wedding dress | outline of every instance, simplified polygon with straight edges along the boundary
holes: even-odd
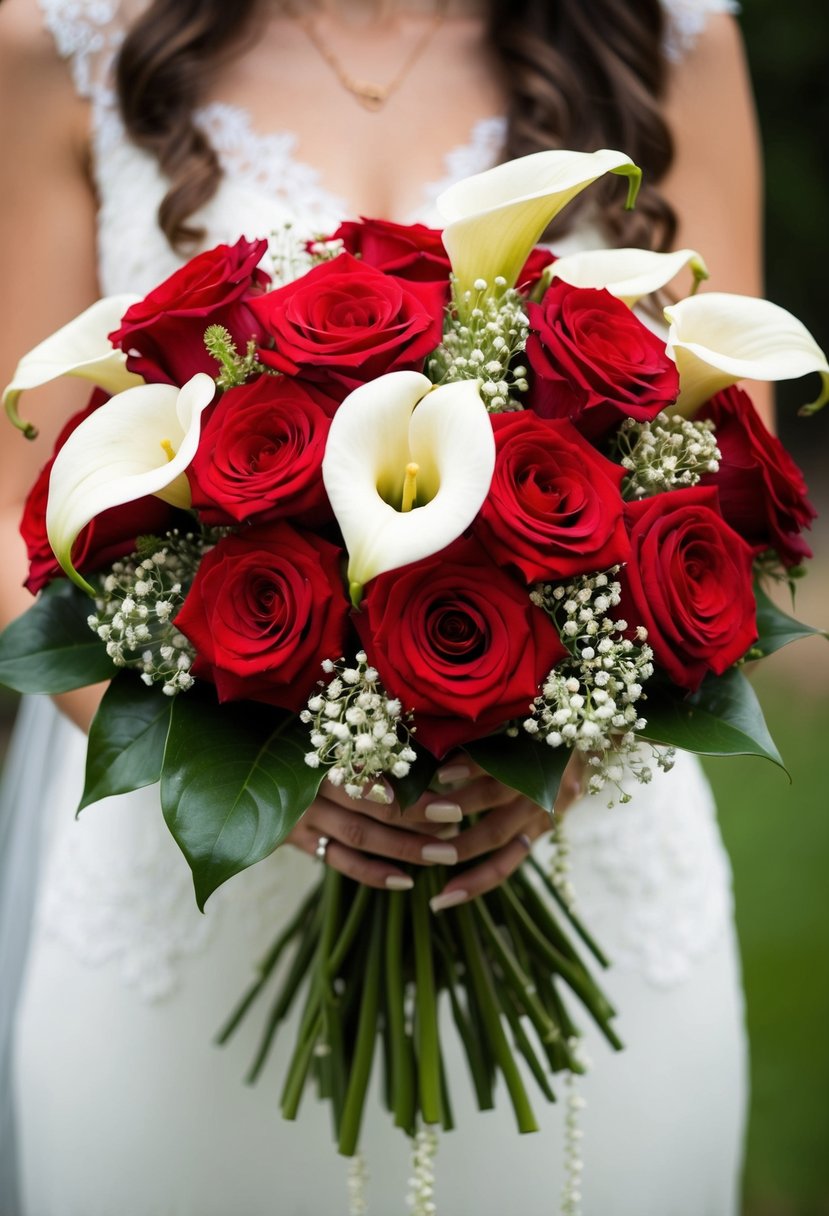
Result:
[[[6,819],[0,819],[0,852],[8,870],[0,894],[0,941],[6,1020],[19,988],[9,1056],[0,1060],[0,1080],[13,1104],[14,1126],[0,1120],[0,1213],[7,1216],[319,1216],[346,1210],[345,1167],[332,1145],[326,1109],[306,1099],[297,1124],[281,1121],[277,1094],[292,1035],[287,1027],[258,1085],[241,1083],[256,1041],[255,1019],[224,1049],[212,1041],[272,938],[317,872],[309,858],[287,847],[224,887],[199,915],[186,865],[166,831],[153,788],[101,803],[74,818],[83,775],[84,738],[43,699],[31,699],[23,710],[7,773]],[[743,1015],[731,911],[730,878],[707,785],[695,760],[681,754],[673,771],[635,789],[632,803],[608,811],[602,798],[583,800],[566,818],[580,912],[614,962],[604,979],[627,1050],[615,1055],[587,1027],[586,1048],[593,1068],[576,1089],[583,1100],[584,1216],[735,1216],[746,1089]],[[103,294],[147,291],[178,264],[153,220],[164,185],[154,161],[126,143],[113,104],[107,70],[124,30],[119,0],[40,0],[44,18],[83,95],[92,99],[100,212],[100,280]],[[541,1133],[519,1138],[503,1092],[495,1112],[478,1114],[460,1051],[447,1050],[457,1130],[440,1138],[436,1200],[441,1216],[550,1216],[559,1211],[566,1103],[535,1102]],[[298,230],[330,231],[351,208],[324,190],[314,169],[296,159],[291,133],[257,133],[241,109],[214,103],[199,115],[228,172],[217,194],[200,215],[212,243],[265,233],[290,219]],[[404,1210],[409,1147],[388,1121],[375,1092],[363,1127],[370,1211],[380,1216]],[[432,203],[441,186],[494,163],[505,128],[500,118],[477,124],[467,145],[447,155],[445,181],[426,188],[418,219],[435,222]],[[690,45],[710,10],[726,8],[729,0],[671,0],[673,54]],[[446,1022],[446,1045],[455,1043],[454,1028]]]

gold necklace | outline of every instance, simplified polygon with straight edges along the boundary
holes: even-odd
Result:
[[[436,0],[436,7],[431,21],[404,60],[396,75],[385,85],[352,76],[344,67],[337,56],[323,39],[313,14],[298,12],[291,0],[283,0],[286,13],[299,24],[321,56],[332,70],[342,85],[367,110],[375,112],[382,108],[401,85],[425,50],[446,16],[449,0]]]

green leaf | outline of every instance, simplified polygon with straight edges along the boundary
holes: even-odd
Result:
[[[785,770],[785,766],[767,728],[760,704],[752,687],[740,670],[732,668],[721,676],[708,676],[696,693],[684,699],[667,691],[655,693],[649,696],[644,708],[647,725],[642,734],[646,740],[709,756],[754,755],[768,759]]]
[[[562,775],[570,754],[567,748],[553,748],[521,730],[516,738],[504,734],[494,735],[465,745],[464,749],[475,763],[496,779],[528,797],[544,809],[552,812]]]
[[[89,628],[87,619],[94,606],[93,601],[68,580],[60,579],[49,585],[27,611],[11,623],[0,636],[0,682],[21,693],[59,693],[111,679],[117,670],[107,654],[104,644]]]
[[[159,781],[167,736],[173,707],[173,698],[165,696],[158,685],[147,687],[135,674],[121,671],[113,680],[103,698],[90,727],[87,751],[85,786],[78,810],[109,796],[132,791]]]
[[[757,606],[757,622],[759,638],[750,652],[750,657],[759,657],[771,654],[792,642],[810,636],[829,636],[825,631],[804,624],[780,610],[758,585],[754,587]]]
[[[411,743],[417,753],[417,759],[412,763],[409,774],[403,778],[388,777],[394,789],[401,809],[405,809],[413,805],[428,788],[439,766],[438,761],[424,748],[417,748],[412,740]]]
[[[249,702],[220,706],[213,697],[192,691],[175,698],[161,775],[161,800],[166,822],[192,869],[197,902],[202,911],[207,898],[226,880],[267,856],[284,840],[315,797],[326,770],[310,768],[303,760],[309,748],[308,732],[296,715]]]

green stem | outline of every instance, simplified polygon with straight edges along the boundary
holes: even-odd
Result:
[[[356,885],[349,913],[330,956],[328,967],[329,975],[334,979],[341,968],[362,924],[366,909],[371,893],[371,889],[363,885]]]
[[[543,1094],[551,1103],[556,1101],[554,1092],[521,1022],[520,1012],[517,999],[511,991],[507,989],[501,992],[501,1004],[511,1028],[516,1048],[522,1054]]]
[[[276,940],[267,954],[258,966],[259,977],[252,985],[217,1036],[216,1043],[223,1046],[232,1035],[267,983],[288,944],[303,928],[308,918],[309,912],[320,896],[320,887],[316,886],[299,908],[289,923]]]
[[[441,1122],[441,1102],[439,1040],[431,936],[431,914],[428,903],[429,893],[429,874],[417,875],[412,896],[412,916],[414,943],[416,989],[415,993],[417,1064],[421,1115],[426,1124],[435,1124]]]
[[[475,1090],[479,1110],[490,1110],[494,1108],[494,1101],[489,1067],[483,1055],[483,1037],[475,1033],[457,994],[458,978],[454,962],[444,941],[440,938],[436,942],[447,977],[447,989],[455,1025],[464,1047]]]
[[[530,856],[527,860],[544,885],[547,891],[557,903],[577,934],[591,952],[598,963],[604,968],[608,968],[611,963],[582,922],[572,910],[562,896],[556,885],[534,857]]]
[[[284,1083],[281,1100],[281,1114],[287,1120],[294,1120],[298,1113],[300,1102],[308,1073],[322,1029],[322,1015],[317,1013],[308,1033],[295,1050]]]
[[[339,1152],[346,1156],[353,1156],[357,1149],[364,1105],[374,1055],[380,990],[380,972],[383,953],[384,905],[379,898],[373,901],[373,914],[370,940],[363,984],[363,991],[356,1039],[339,1133]]]
[[[251,1084],[256,1081],[266,1060],[279,1025],[289,1011],[298,990],[307,973],[316,947],[320,916],[320,906],[318,903],[313,917],[300,943],[278,997],[273,1006],[261,1040],[259,1048],[246,1078],[247,1082]]]
[[[622,1045],[618,1037],[608,1024],[615,1012],[593,982],[580,963],[574,963],[557,950],[540,931],[509,885],[502,887],[504,897],[510,903],[525,931],[528,942],[547,962],[552,971],[560,976],[576,994],[590,1013],[602,1033],[615,1049],[621,1049]]]
[[[553,1042],[558,1036],[558,1029],[543,1008],[535,992],[534,986],[529,976],[523,971],[512,953],[506,946],[487,908],[481,900],[475,900],[472,905],[487,939],[492,947],[506,977],[511,983],[520,1004],[530,1017],[543,1042]]]
[[[519,1129],[522,1133],[538,1130],[538,1126],[518,1069],[517,1064],[504,1032],[496,999],[493,980],[485,959],[476,930],[472,910],[469,905],[460,905],[454,911],[454,918],[459,926],[465,954],[465,962],[470,971],[471,978],[487,1036],[498,1064],[504,1076],[516,1116]]]
[[[388,906],[385,949],[386,989],[386,1005],[390,1046],[390,1088],[395,1125],[410,1131],[415,1123],[414,1059],[411,1039],[405,1028],[405,983],[402,970],[405,897],[401,891],[387,896]]]

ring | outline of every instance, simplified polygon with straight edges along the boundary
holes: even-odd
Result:
[[[515,838],[526,850],[529,854],[532,848],[532,841],[526,833],[521,833]]]
[[[325,863],[327,850],[330,843],[330,837],[323,835],[321,835],[318,840],[315,850],[315,856],[318,861]]]

